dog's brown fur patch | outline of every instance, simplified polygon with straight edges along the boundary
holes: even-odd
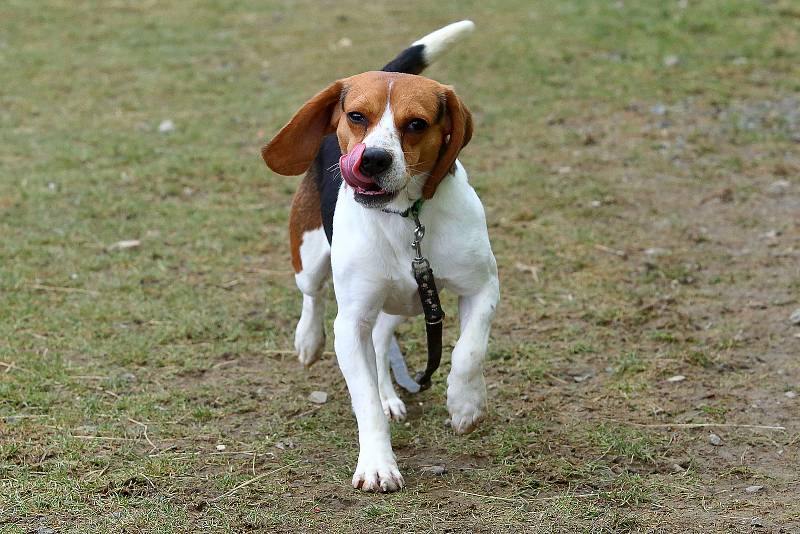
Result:
[[[295,272],[299,273],[303,269],[300,251],[304,233],[318,229],[322,226],[320,199],[320,194],[315,182],[314,170],[310,168],[301,181],[292,201],[289,222],[289,232],[292,263]]]

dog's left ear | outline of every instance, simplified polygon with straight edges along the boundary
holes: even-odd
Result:
[[[433,196],[439,184],[451,170],[460,152],[470,141],[473,131],[472,118],[470,112],[455,93],[452,87],[446,86],[443,94],[446,107],[446,114],[445,119],[450,126],[444,132],[450,136],[443,144],[440,150],[439,158],[425,184],[423,190],[423,197],[429,199]]]
[[[315,157],[324,136],[335,131],[338,116],[336,112],[343,86],[343,82],[339,80],[316,95],[300,108],[292,118],[262,150],[262,156],[269,168],[279,174],[289,176],[302,174],[309,168]]]

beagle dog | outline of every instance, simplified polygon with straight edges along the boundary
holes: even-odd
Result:
[[[483,207],[457,157],[471,139],[473,127],[470,113],[453,89],[418,74],[450,45],[474,29],[472,21],[461,21],[437,30],[412,44],[380,71],[367,72],[336,81],[305,103],[262,151],[264,162],[280,175],[305,174],[294,197],[290,217],[290,245],[296,283],[303,295],[302,313],[296,328],[295,345],[301,363],[307,366],[317,361],[324,349],[324,288],[332,273],[338,311],[334,324],[335,354],[347,384],[358,426],[360,451],[352,486],[368,491],[396,491],[404,486],[390,442],[389,420],[403,421],[407,409],[395,391],[390,374],[389,352],[397,347],[393,331],[406,318],[423,312],[411,268],[414,221],[401,215],[422,198],[419,218],[427,230],[421,249],[435,271],[439,286],[458,295],[460,336],[452,354],[451,370],[447,379],[447,405],[453,430],[460,434],[471,432],[486,414],[486,389],[483,369],[491,323],[498,300],[499,288],[496,261],[492,252]]]

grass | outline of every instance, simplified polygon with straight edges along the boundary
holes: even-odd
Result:
[[[790,0],[458,2],[355,3],[279,2],[8,2],[0,6],[0,532],[246,532],[349,532],[353,530],[517,532],[728,531],[750,529],[753,516],[774,532],[799,529],[797,404],[783,393],[800,387],[796,332],[786,321],[797,304],[798,196],[799,8]],[[462,158],[485,205],[503,288],[487,366],[492,415],[474,435],[456,438],[445,425],[445,364],[431,391],[408,399],[409,423],[393,426],[393,440],[408,487],[396,495],[362,495],[348,486],[356,458],[356,432],[344,383],[331,356],[304,372],[289,350],[300,303],[291,274],[285,227],[296,180],[271,175],[259,159],[259,148],[305,99],[335,78],[378,67],[414,38],[461,17],[474,19],[476,35],[427,73],[456,87],[474,114],[477,132]],[[414,368],[422,362],[424,331],[418,320],[403,327],[400,340]],[[669,422],[785,426],[787,431],[641,426]],[[315,407],[305,397],[316,389],[329,392],[328,403]],[[778,178],[791,184],[783,196],[767,192]],[[437,478],[421,471],[427,465],[446,465],[447,473]],[[448,319],[445,342],[453,345],[458,325]],[[134,238],[140,245],[122,250],[111,245]],[[160,134],[158,125],[169,118],[176,129]],[[723,439],[720,448],[707,442],[711,430]],[[756,482],[766,489],[749,495],[742,489]],[[779,229],[773,244],[758,236]]]

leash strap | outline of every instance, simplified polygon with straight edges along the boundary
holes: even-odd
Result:
[[[432,270],[427,259],[418,256],[411,262],[417,284],[426,324],[426,333],[428,349],[428,356],[426,368],[415,376],[415,380],[419,385],[421,390],[428,389],[431,385],[431,377],[440,365],[442,350],[443,320],[445,315],[440,303],[438,292]]]

